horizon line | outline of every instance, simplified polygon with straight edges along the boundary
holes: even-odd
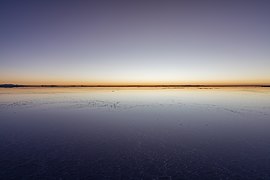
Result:
[[[134,84],[126,85],[122,84],[114,85],[110,84],[106,85],[97,85],[99,84],[93,85],[89,85],[85,84],[79,85],[58,85],[54,84],[48,85],[36,85],[18,84],[0,84],[0,88],[7,88],[26,87],[67,87],[65,88],[72,87],[270,87],[270,85],[268,84],[222,84],[224,85],[210,84],[207,85],[203,84],[163,84],[165,85],[159,84],[146,85],[144,84]]]

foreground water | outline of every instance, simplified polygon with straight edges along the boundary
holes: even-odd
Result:
[[[270,179],[270,88],[184,88],[180,89],[140,88],[129,88],[125,89],[109,88],[16,88],[12,89],[0,89],[0,179],[121,179],[125,180],[132,179]]]

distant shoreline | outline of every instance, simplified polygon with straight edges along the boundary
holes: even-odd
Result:
[[[0,84],[0,88],[13,88],[28,87],[43,88],[41,87],[52,88],[64,88],[79,87],[83,87],[87,88],[91,87],[95,88],[96,87],[117,87],[121,88],[130,87],[166,87],[170,88],[170,87],[174,88],[181,87],[199,87],[203,88],[214,87],[270,87],[270,85],[247,85],[249,84],[245,85],[28,85],[10,84]]]

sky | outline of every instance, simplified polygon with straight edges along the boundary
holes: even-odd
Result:
[[[270,84],[270,1],[266,0],[181,0],[127,0],[123,1],[101,0],[94,1],[70,0],[48,0],[44,1],[0,0],[0,84],[6,83],[23,84],[136,84]]]

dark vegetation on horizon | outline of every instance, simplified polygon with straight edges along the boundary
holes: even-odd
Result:
[[[254,85],[250,84],[242,85],[198,85],[179,85],[175,84],[169,85],[135,85],[137,84],[131,85],[27,85],[9,84],[0,84],[0,88],[8,88],[25,87],[68,87],[66,88],[71,87],[270,87],[270,85]]]

